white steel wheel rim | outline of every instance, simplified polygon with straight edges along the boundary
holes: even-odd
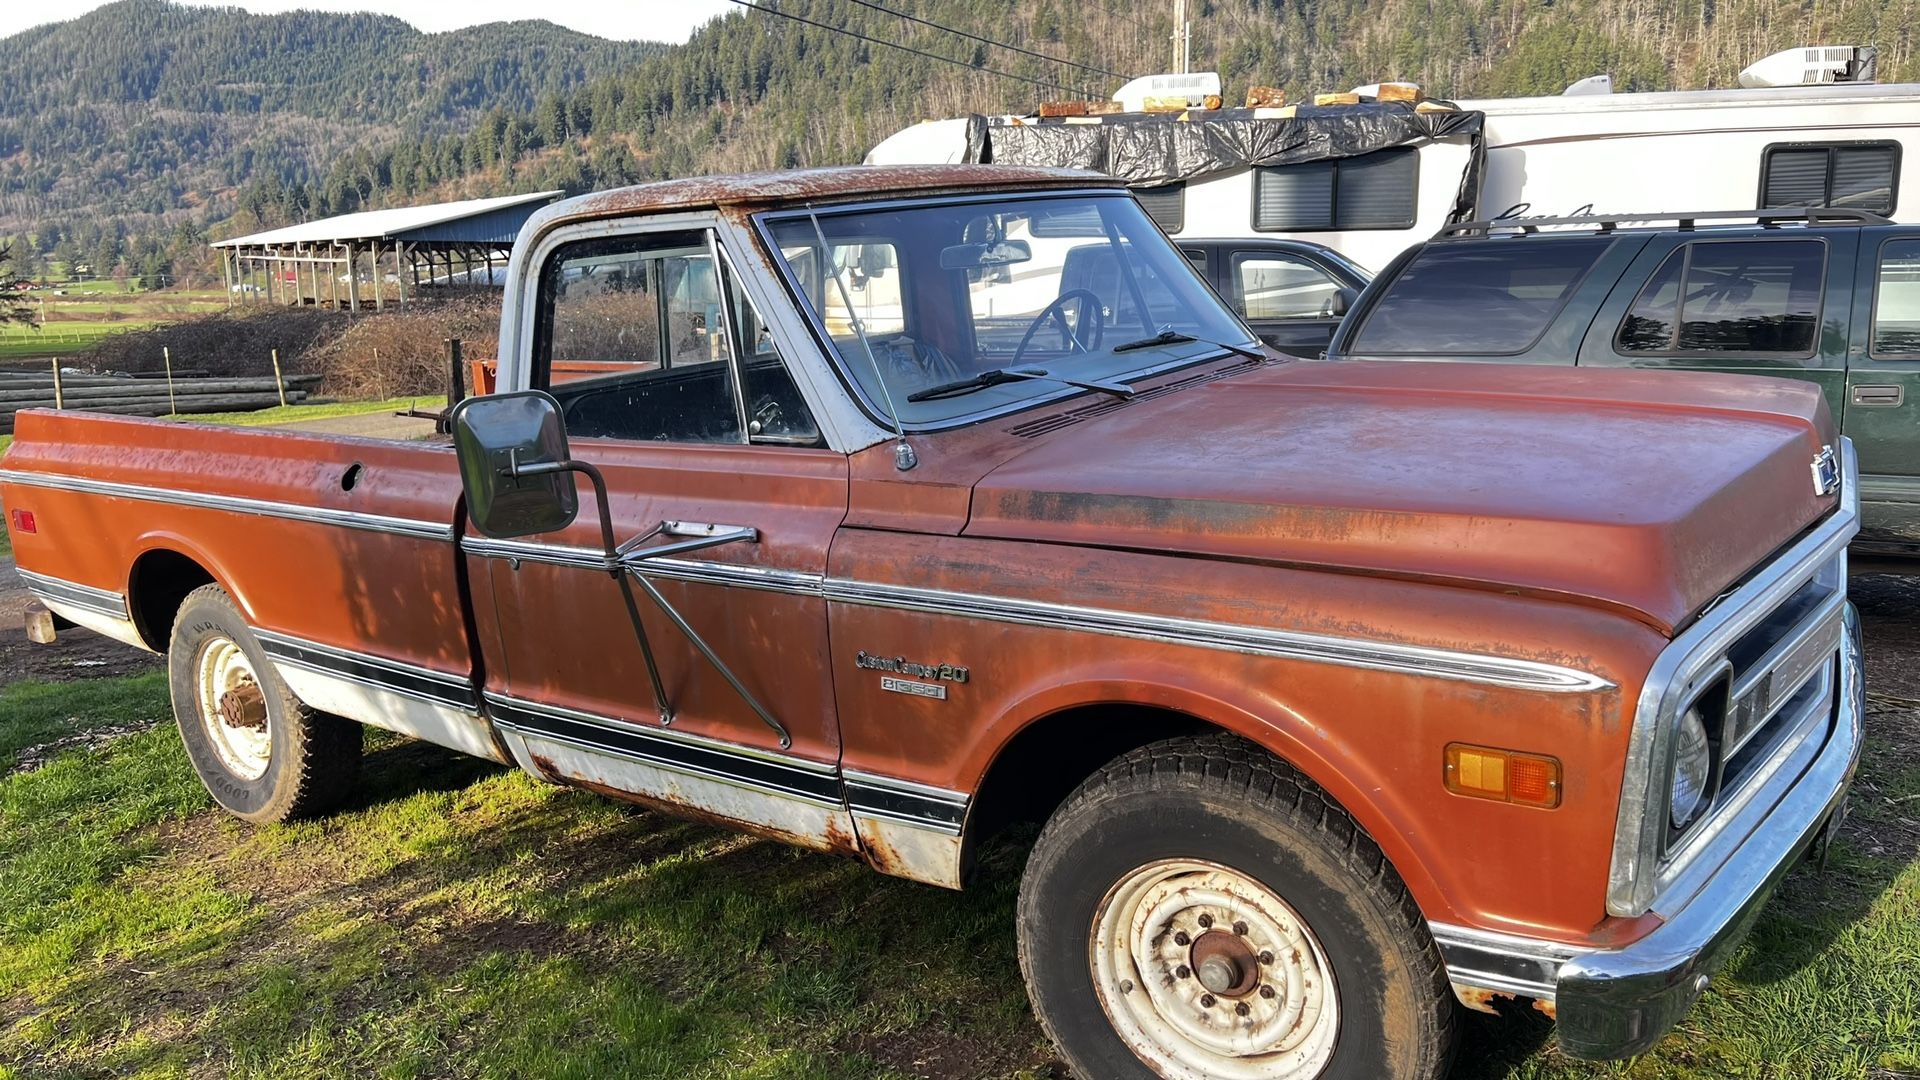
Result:
[[[1165,860],[1144,866],[1126,876],[1109,892],[1096,913],[1090,943],[1094,984],[1106,1015],[1128,1047],[1166,1080],[1307,1080],[1319,1076],[1331,1060],[1339,1031],[1339,1005],[1331,965],[1313,932],[1287,902],[1253,878],[1216,864],[1190,860]],[[1215,993],[1205,985],[1193,964],[1203,936],[1232,953],[1226,967],[1242,976],[1228,992]],[[1219,983],[1219,965],[1207,972]]]
[[[230,638],[216,636],[202,644],[195,661],[195,680],[199,716],[209,742],[224,769],[246,782],[260,779],[267,771],[271,758],[271,731],[265,696],[252,664],[243,649]]]

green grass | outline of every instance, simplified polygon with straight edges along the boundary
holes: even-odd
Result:
[[[445,403],[445,396],[395,397],[381,401],[336,402],[279,406],[254,412],[205,414],[182,417],[189,421],[236,426],[267,426],[299,421],[404,410],[412,406],[424,410],[441,408]]]
[[[991,848],[982,884],[959,894],[887,879],[846,860],[801,852],[541,784],[522,774],[382,735],[372,741],[358,801],[327,821],[253,830],[210,811],[166,725],[98,749],[70,752],[39,771],[0,777],[0,1078],[32,1077],[738,1077],[900,1080],[925,1068],[949,1077],[1061,1077],[1025,1004],[1012,937],[1018,850]],[[1889,1080],[1920,1068],[1920,832],[1900,823],[1920,791],[1920,756],[1870,741],[1854,803],[1859,818],[1826,877],[1799,871],[1761,917],[1751,943],[1657,1053],[1627,1065],[1583,1065],[1558,1056],[1541,1017],[1471,1018],[1456,1080],[1700,1079]],[[62,716],[163,718],[166,694],[158,675],[77,686],[17,686],[0,697],[0,749],[44,738]]]

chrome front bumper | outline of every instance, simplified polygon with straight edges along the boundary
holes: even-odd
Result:
[[[1861,752],[1863,699],[1860,628],[1857,614],[1848,607],[1846,640],[1839,652],[1837,715],[1824,747],[1785,796],[1694,897],[1651,933],[1623,949],[1583,952],[1561,963],[1554,981],[1559,1040],[1563,1052],[1578,1058],[1603,1059],[1631,1057],[1649,1051],[1694,1003],[1743,938],[1752,921],[1780,883],[1841,813]]]

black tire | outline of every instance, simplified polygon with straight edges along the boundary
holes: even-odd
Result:
[[[1355,821],[1302,774],[1252,744],[1226,735],[1159,742],[1119,757],[1081,785],[1052,816],[1035,844],[1022,881],[1017,918],[1021,963],[1036,1016],[1082,1080],[1125,1080],[1189,1074],[1156,1070],[1124,1040],[1097,992],[1093,943],[1104,904],[1144,869],[1169,860],[1209,864],[1243,876],[1281,899],[1312,933],[1330,966],[1339,1013],[1320,1077],[1348,1080],[1424,1080],[1445,1075],[1453,1055],[1458,1009],[1426,923],[1399,876]],[[1166,993],[1186,990],[1181,967],[1161,980]],[[1108,984],[1129,995],[1146,989],[1124,981]],[[1253,979],[1284,978],[1256,964]]]
[[[360,724],[309,708],[288,690],[232,600],[218,585],[207,585],[187,595],[177,614],[170,635],[168,662],[172,705],[180,733],[192,766],[217,803],[233,815],[254,823],[272,823],[320,816],[340,805],[352,790],[360,767],[363,731]],[[233,699],[232,719],[208,720],[201,704],[201,663],[215,649],[235,658],[229,672],[244,670],[239,691],[221,695],[222,704]],[[255,742],[264,721],[265,767],[256,774],[222,757],[228,731],[236,741],[252,730]],[[228,730],[215,735],[214,723],[228,723]]]

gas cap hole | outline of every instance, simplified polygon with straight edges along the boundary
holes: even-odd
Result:
[[[354,490],[361,477],[364,470],[363,463],[355,462],[346,469],[341,478],[340,485],[343,491],[350,492]]]

